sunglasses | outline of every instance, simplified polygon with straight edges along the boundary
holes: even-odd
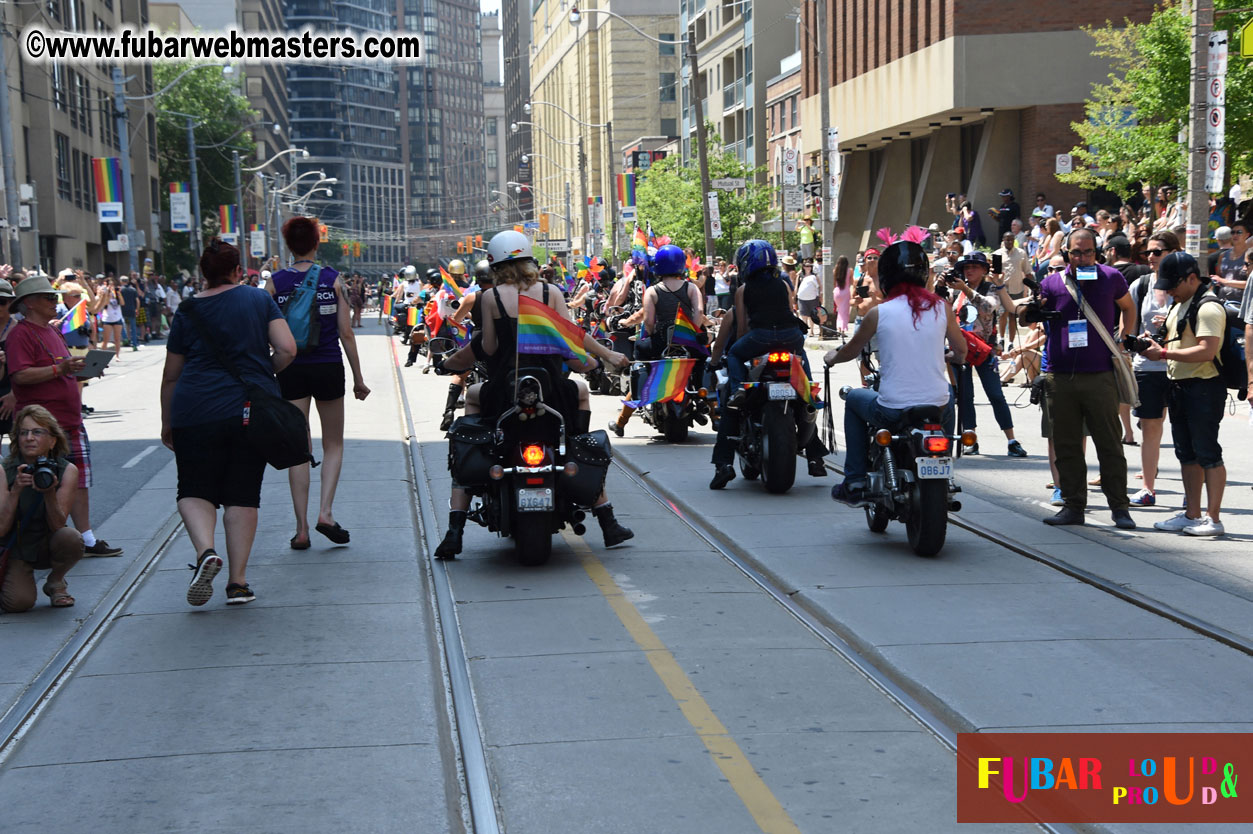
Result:
[[[879,259],[878,257],[874,256],[870,256],[865,258],[864,259],[865,262],[878,261]]]
[[[1063,265],[1058,266],[1048,266],[1048,272],[1052,273],[1064,271],[1066,267]]]
[[[1164,249],[1146,249],[1146,255],[1150,257],[1157,256],[1161,256],[1167,251]]]

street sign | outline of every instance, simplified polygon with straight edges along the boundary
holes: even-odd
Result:
[[[531,231],[531,232],[539,230],[540,226],[539,222],[529,220],[524,222],[524,227],[527,231]]]
[[[797,149],[793,148],[784,148],[782,154],[782,180],[784,186],[794,186],[798,185],[798,159],[799,153]]]
[[[1210,149],[1207,155],[1205,190],[1210,193],[1217,193],[1222,190],[1225,170],[1225,151],[1218,149]]]
[[[711,191],[707,195],[710,220],[711,234],[714,239],[719,239],[722,235],[722,229],[720,217],[717,191]]]
[[[1209,81],[1208,98],[1209,105],[1225,105],[1225,77],[1218,76],[1216,77],[1211,77]]]
[[[1247,58],[1253,58],[1253,19],[1251,19],[1240,29],[1241,56]]]
[[[1206,147],[1211,150],[1222,150],[1225,146],[1225,133],[1224,129],[1225,119],[1225,107],[1220,105],[1207,108],[1206,133]]]
[[[803,211],[804,205],[804,196],[800,186],[785,186],[783,190],[783,205],[784,211],[791,212],[798,212]]]
[[[839,151],[839,127],[832,127],[827,129],[827,144],[826,149],[829,151]]]
[[[1069,154],[1057,154],[1055,161],[1055,174],[1068,174],[1073,172],[1073,157]]]
[[[831,263],[832,251],[831,247],[828,245],[822,245],[821,252],[822,262],[825,264]]]
[[[712,180],[711,184],[714,189],[723,190],[728,190],[741,189],[745,187],[745,178],[741,177],[727,177],[725,178],[719,178]]]
[[[31,209],[30,205],[24,203],[19,205],[19,219],[18,228],[24,230],[29,230],[32,226]]]
[[[116,252],[127,251],[129,248],[129,240],[126,234],[121,234],[115,239],[108,241],[106,245],[107,251]]]
[[[250,231],[250,256],[255,257],[260,257],[264,255],[266,246],[265,233],[263,230]]]
[[[176,192],[170,191],[170,226],[172,232],[186,232],[190,231],[192,221],[190,201],[190,194],[186,192]]]
[[[1227,70],[1229,34],[1224,30],[1213,30],[1208,37],[1208,72],[1210,76],[1225,76]]]
[[[35,194],[33,186],[27,183],[21,183],[18,185],[19,189],[19,199],[25,202],[29,202],[35,200]]]
[[[122,202],[97,202],[99,223],[120,223],[124,221],[124,206]]]
[[[620,217],[624,223],[630,223],[636,220],[637,216],[637,207],[632,206],[630,207],[623,207],[620,211]]]
[[[829,150],[828,155],[828,187],[827,200],[828,220],[832,222],[838,221],[839,217],[838,207],[842,173],[842,159],[838,150]]]

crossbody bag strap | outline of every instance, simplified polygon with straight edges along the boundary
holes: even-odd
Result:
[[[1068,278],[1064,283],[1068,292],[1080,307],[1082,313],[1086,319],[1103,341],[1115,359],[1119,359],[1121,354],[1112,337],[1105,326],[1095,314],[1086,300],[1079,297],[1071,282]]]
[[[191,299],[186,303],[186,309],[198,334],[220,365],[237,381],[242,385],[244,381],[237,368],[224,353],[218,343],[210,334],[200,317],[195,299]]]

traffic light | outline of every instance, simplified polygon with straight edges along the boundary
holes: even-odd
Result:
[[[475,246],[481,248],[483,244],[483,236],[480,234],[476,234],[474,239],[475,241]]]
[[[352,246],[353,250],[353,257],[360,257],[362,248],[360,241],[354,242]]]
[[[342,253],[346,257],[350,254],[351,246],[348,242],[341,243]]]
[[[465,250],[464,245],[464,241],[458,240],[456,245],[457,253],[460,254],[464,254]]]
[[[544,234],[549,233],[549,216],[547,212],[541,212],[539,220],[539,231]]]
[[[319,236],[319,243],[325,243],[329,241],[329,230],[327,225],[323,224],[318,224]]]

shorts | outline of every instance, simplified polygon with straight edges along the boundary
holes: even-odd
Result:
[[[1171,428],[1176,457],[1182,465],[1198,465],[1205,469],[1223,466],[1222,450],[1218,439],[1228,395],[1224,384],[1220,378],[1179,380],[1170,382],[1169,412]]]
[[[293,363],[277,375],[282,397],[287,400],[297,400],[309,398],[319,401],[329,401],[344,398],[346,389],[344,367],[342,362],[324,362],[318,363],[299,364]]]
[[[79,475],[78,488],[83,489],[89,488],[92,484],[91,450],[89,437],[84,426],[80,424],[76,426],[62,426],[69,443],[69,451],[65,457],[78,468]]]
[[[209,423],[186,427],[175,427],[172,432],[177,471],[177,499],[196,498],[210,502],[215,506],[259,507],[262,483],[266,462],[247,441],[241,421],[237,416]]]
[[[1135,376],[1139,389],[1140,405],[1132,409],[1133,416],[1142,419],[1162,419],[1168,406],[1170,383],[1166,371],[1136,371]]]
[[[812,319],[816,319],[816,315],[819,304],[819,299],[815,299],[809,300],[798,300],[798,307],[801,316]]]
[[[147,324],[148,320],[147,310],[143,307],[140,307],[135,318],[137,324],[142,325]]]

